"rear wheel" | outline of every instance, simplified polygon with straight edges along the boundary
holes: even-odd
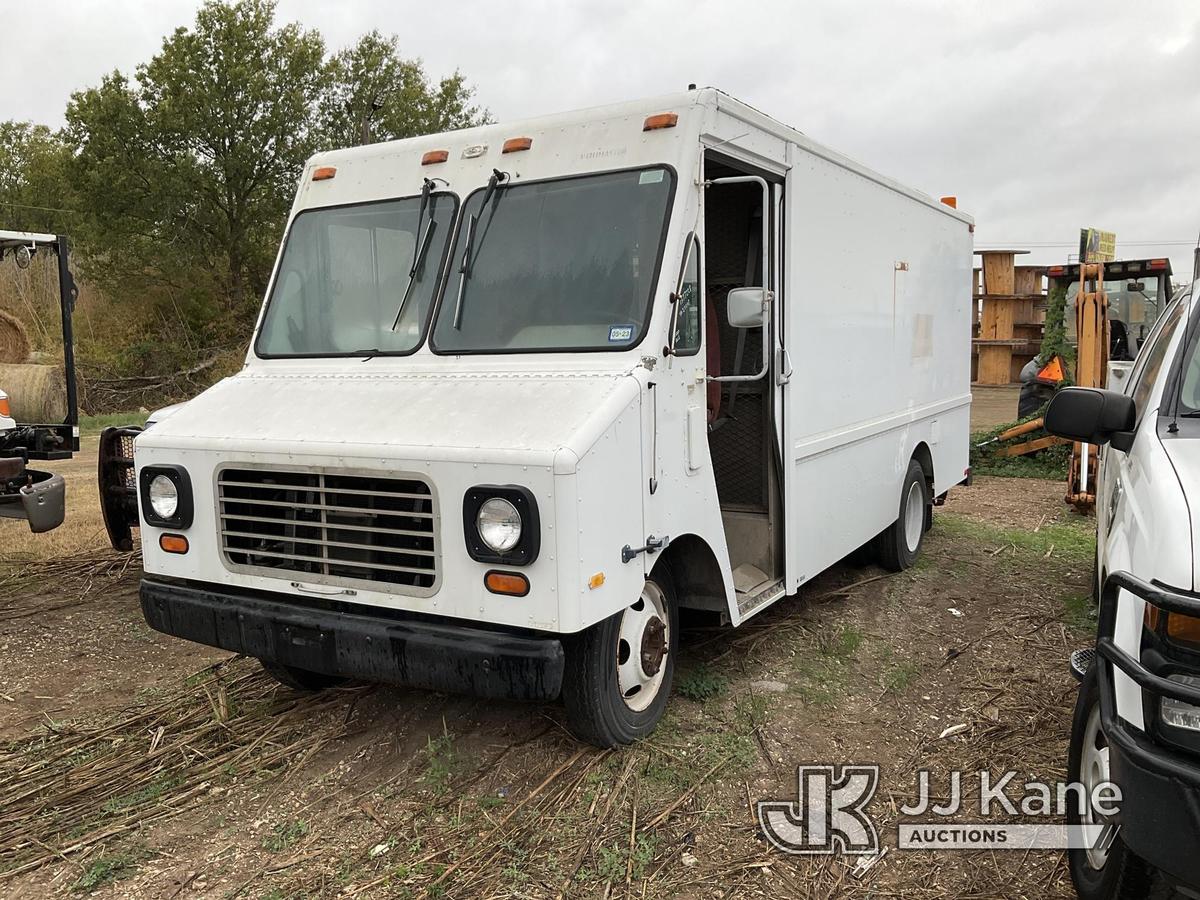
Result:
[[[897,520],[879,536],[879,559],[884,568],[894,571],[899,571],[909,568],[915,563],[922,545],[927,525],[931,520],[931,500],[929,487],[923,469],[918,461],[913,458],[909,464],[902,487]]]
[[[657,573],[647,578],[639,597],[628,607],[577,635],[568,648],[562,696],[571,730],[581,739],[605,748],[630,743],[651,733],[663,713],[671,688],[678,629],[677,607],[670,580]]]
[[[339,676],[334,676],[260,659],[264,671],[277,681],[288,687],[299,691],[310,692],[316,692],[338,686],[346,680]]]

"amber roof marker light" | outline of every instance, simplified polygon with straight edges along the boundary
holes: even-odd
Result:
[[[421,159],[421,166],[442,163],[446,162],[449,157],[449,150],[432,150],[424,153]]]
[[[515,137],[505,141],[502,147],[502,153],[505,154],[529,150],[533,143],[532,138],[526,137]]]
[[[646,117],[643,124],[643,131],[649,131],[676,127],[678,120],[678,115],[675,113],[662,113]]]
[[[337,171],[336,167],[330,166],[322,166],[314,169],[311,178],[312,181],[320,181],[333,179]]]

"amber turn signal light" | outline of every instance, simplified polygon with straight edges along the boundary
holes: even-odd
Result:
[[[643,131],[647,131],[674,127],[677,125],[678,115],[674,113],[662,113],[647,117],[644,121],[643,127]]]
[[[0,398],[0,415],[11,417],[11,411],[9,397],[4,396]]]
[[[324,166],[314,169],[312,176],[313,181],[329,180],[335,177],[337,171],[336,167],[328,166]]]
[[[423,154],[421,161],[421,165],[426,165],[442,163],[448,161],[449,153],[447,150],[432,150]]]
[[[518,573],[504,572],[492,570],[485,574],[485,586],[491,593],[522,597],[528,594],[530,589],[530,584],[526,576]]]
[[[506,154],[508,153],[529,150],[532,145],[532,139],[528,137],[511,138],[505,141],[502,147],[502,153]]]
[[[164,533],[160,537],[159,541],[160,547],[164,552],[176,554],[187,554],[189,547],[187,538],[182,535],[168,533]]]

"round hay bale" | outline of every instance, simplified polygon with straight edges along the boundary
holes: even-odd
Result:
[[[30,354],[31,347],[26,330],[20,320],[10,314],[0,310],[0,363],[22,363],[26,362]]]
[[[0,364],[0,389],[8,394],[13,417],[18,423],[33,424],[48,424],[61,422],[65,419],[67,406],[65,378],[61,366],[25,364]]]

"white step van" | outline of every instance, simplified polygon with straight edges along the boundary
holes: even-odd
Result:
[[[578,736],[603,746],[632,742],[653,730],[669,695],[681,607],[710,610],[737,627],[864,544],[892,569],[912,564],[931,521],[931,504],[968,475],[972,220],[957,210],[885,178],[715,89],[319,154],[305,168],[245,368],[136,435],[126,429],[106,435],[102,463],[107,521],[117,543],[130,547],[129,526],[141,526],[145,571],[141,594],[146,619],[160,631],[260,658],[283,682],[311,690],[351,676],[501,697],[562,699]]]

